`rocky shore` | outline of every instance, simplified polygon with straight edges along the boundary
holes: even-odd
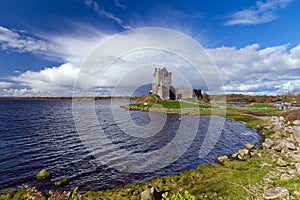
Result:
[[[241,149],[238,152],[231,155],[226,155],[218,157],[217,159],[220,163],[225,165],[231,159],[235,159],[243,161],[256,157],[263,157],[270,158],[270,162],[266,162],[258,163],[260,168],[271,167],[271,169],[263,178],[261,182],[254,185],[249,186],[247,190],[252,191],[255,197],[254,199],[300,199],[300,145],[300,120],[296,120],[292,122],[288,121],[285,121],[284,117],[273,116],[264,118],[264,124],[257,127],[262,132],[262,147],[255,147],[251,144],[247,144]]]

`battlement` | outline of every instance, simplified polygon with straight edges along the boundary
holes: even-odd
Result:
[[[182,99],[196,97],[200,98],[202,96],[201,91],[200,89],[186,88],[174,88],[172,85],[172,72],[168,72],[166,68],[165,67],[161,69],[159,68],[155,68],[155,70],[153,74],[152,85],[152,93],[155,94],[159,95],[163,100],[169,100]]]

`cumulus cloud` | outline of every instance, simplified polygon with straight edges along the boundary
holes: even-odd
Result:
[[[8,82],[1,82],[0,80],[0,89],[3,89],[8,88],[14,85],[12,84],[14,83]]]
[[[248,25],[261,24],[269,22],[274,20],[277,18],[276,11],[280,9],[285,8],[288,4],[292,2],[294,0],[267,0],[266,2],[258,1],[257,1],[256,5],[244,10],[237,11],[233,13],[226,16],[227,20],[225,24],[226,25]]]
[[[12,30],[7,29],[6,27],[0,26],[0,48],[3,50],[10,50],[23,53],[25,52],[38,53],[44,52],[47,50],[47,46],[45,41],[28,36],[25,35],[24,32]]]
[[[32,71],[20,72],[13,76],[4,78],[8,81],[0,81],[0,96],[70,96],[74,93],[73,88],[75,80],[80,88],[89,89],[94,93],[97,86],[110,94],[116,84],[121,89],[117,92],[128,95],[132,89],[151,82],[154,67],[166,67],[173,72],[173,86],[178,87],[193,87],[208,90],[207,85],[214,83],[214,79],[217,74],[210,67],[208,60],[203,55],[199,55],[191,45],[174,38],[170,35],[163,35],[158,32],[153,32],[150,37],[143,33],[135,34],[126,33],[111,45],[105,46],[105,53],[92,51],[106,39],[110,35],[94,30],[87,29],[87,35],[65,36],[67,35],[51,36],[43,35],[47,40],[48,52],[42,55],[60,58],[65,64],[48,67],[39,71]],[[220,89],[228,93],[263,94],[274,94],[300,90],[300,44],[291,48],[287,45],[274,46],[263,48],[258,44],[252,44],[242,48],[230,47],[222,47],[205,50],[216,65],[224,81],[224,85]],[[171,51],[165,51],[161,49],[139,49],[134,45],[139,44],[165,45]],[[87,64],[89,69],[83,72],[83,77],[78,79],[78,75],[83,69],[81,64],[91,52],[96,54]],[[200,61],[201,65],[200,75],[185,59]],[[120,56],[118,51],[124,47],[133,49]],[[184,51],[188,57],[181,57],[173,53],[177,50]],[[102,74],[99,67],[103,64],[111,63]]]
[[[207,50],[208,52],[219,68],[223,76],[225,84],[224,88],[227,92],[250,93],[252,94],[266,92],[264,93],[272,94],[283,93],[291,91],[299,91],[300,89],[299,85],[300,69],[300,62],[299,55],[300,57],[299,45],[289,50],[287,45],[269,47],[261,49],[258,44],[253,44],[240,49],[233,47],[224,47]]]
[[[17,76],[10,77],[10,81],[11,80],[18,84],[21,89],[5,90],[9,93],[14,93],[13,97],[19,94],[26,93],[28,96],[30,92],[33,92],[32,95],[39,94],[43,96],[47,95],[52,96],[71,96],[74,82],[79,70],[79,67],[73,65],[75,64],[67,63],[57,67],[46,68],[38,72],[28,71]]]

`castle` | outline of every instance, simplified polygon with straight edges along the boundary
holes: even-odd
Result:
[[[202,98],[202,96],[201,89],[185,88],[174,88],[172,85],[172,72],[168,72],[166,68],[155,68],[154,75],[153,73],[152,88],[152,94],[156,94],[160,96],[162,100],[179,100],[183,99],[196,97],[198,98]]]

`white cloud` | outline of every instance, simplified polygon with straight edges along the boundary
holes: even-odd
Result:
[[[224,47],[213,49],[207,49],[208,52],[219,68],[223,76],[225,84],[224,88],[228,93],[232,92],[251,93],[259,93],[263,92],[271,94],[284,93],[290,91],[300,91],[299,83],[300,73],[300,60],[298,56],[300,52],[300,45],[288,50],[287,45],[277,46],[260,49],[259,44],[253,44],[240,49],[232,47]]]
[[[107,54],[94,57],[96,65],[90,67],[84,78],[77,83],[83,88],[93,88],[97,82],[101,86],[108,88],[117,84],[127,87],[135,88],[151,81],[154,67],[166,67],[173,72],[174,76],[173,83],[174,87],[186,87],[189,83],[194,87],[200,87],[205,88],[205,82],[203,79],[213,80],[215,74],[211,73],[209,68],[205,68],[207,63],[203,62],[201,69],[204,77],[195,76],[197,73],[189,64],[170,53],[155,49],[136,49],[122,56],[113,63],[102,77],[99,80],[99,64],[115,59],[116,53],[119,49],[115,47],[119,45],[126,47],[134,47],[135,43],[152,43],[163,44],[174,50],[178,49],[187,51],[190,57],[201,59],[193,49],[189,45],[169,36],[161,37],[160,33],[153,33],[150,39],[142,34],[139,35],[126,33],[114,45],[110,45],[105,48]],[[295,90],[299,92],[300,62],[300,44],[290,49],[288,45],[274,46],[265,48],[261,48],[259,44],[252,44],[239,49],[235,47],[223,47],[206,50],[219,69],[225,84],[223,88],[227,93],[234,92],[249,94],[276,94]],[[20,72],[13,76],[5,79],[9,81],[0,82],[0,95],[5,96],[31,95],[36,96],[68,96],[72,95],[74,82],[81,69],[81,64],[90,53],[109,35],[96,30],[86,28],[86,37],[81,34],[74,36],[59,35],[55,36],[42,35],[41,38],[48,38],[47,46],[49,50],[42,55],[54,58],[54,57],[62,59],[65,63],[59,66],[48,67],[39,71],[35,71]]]
[[[73,88],[74,81],[79,71],[79,67],[73,65],[75,64],[67,63],[57,67],[47,68],[38,72],[28,71],[17,76],[10,77],[10,81],[11,80],[17,83],[21,89],[6,90],[9,92],[13,92],[16,94],[22,94],[18,91],[25,92],[29,94],[32,90],[33,94],[41,94],[53,96],[71,96]]]
[[[14,83],[8,82],[1,82],[0,80],[0,89],[3,89],[8,88],[14,85],[12,84]]]
[[[43,35],[44,38],[48,38],[48,43],[49,51],[44,55],[50,59],[57,58],[66,62],[77,63],[82,63],[93,50],[104,40],[109,36],[107,34],[100,31],[97,31],[93,29],[81,27],[84,31],[77,35]]]
[[[0,26],[0,48],[3,50],[12,50],[18,52],[25,53],[23,52],[40,53],[44,52],[47,50],[47,46],[45,42],[43,40],[37,39],[33,37],[27,36],[22,32],[23,33],[16,31],[10,30],[2,26]]]
[[[126,9],[126,6],[122,4],[121,4],[120,0],[115,0],[115,4],[118,8],[119,7],[123,9]]]
[[[300,80],[292,80],[294,81],[290,81],[284,82],[280,84],[275,85],[276,90],[277,88],[278,93],[282,93],[295,92],[299,92],[300,90]]]
[[[229,19],[226,21],[225,25],[248,25],[261,24],[269,22],[274,20],[277,18],[276,11],[279,9],[285,8],[289,3],[293,1],[294,0],[267,0],[266,2],[258,1],[257,1],[256,5],[251,7],[247,9],[241,10],[234,13],[228,15],[228,16],[225,17]]]
[[[84,0],[84,3],[89,7],[94,10],[97,14],[105,18],[112,20],[121,26],[122,28],[127,29],[131,29],[131,27],[125,24],[122,19],[116,16],[112,13],[107,11],[96,2],[97,1],[91,0]]]
[[[15,89],[12,88],[8,89],[4,89],[1,91],[0,92],[0,96],[5,97],[27,97],[40,96],[38,97],[45,96],[49,96],[52,94],[46,93],[42,93],[38,91],[35,88],[31,89],[25,88],[19,89]]]

